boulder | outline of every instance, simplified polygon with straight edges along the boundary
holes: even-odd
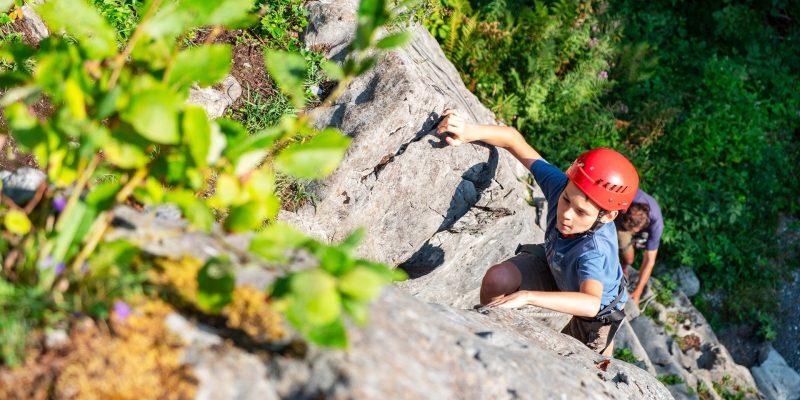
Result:
[[[370,323],[363,329],[349,328],[350,350],[341,351],[310,348],[304,358],[272,354],[263,359],[235,348],[220,345],[221,339],[198,338],[197,329],[185,326],[185,322],[169,324],[191,344],[184,357],[194,368],[199,381],[198,398],[330,398],[334,399],[433,398],[485,398],[489,399],[542,398],[672,399],[664,386],[643,370],[613,359],[606,367],[598,363],[604,359],[575,340],[561,335],[542,325],[533,325],[524,330],[505,329],[509,320],[517,320],[512,310],[496,310],[486,314],[426,303],[409,296],[398,289],[389,287],[372,307]],[[213,331],[203,327],[201,336],[216,335]]]
[[[195,86],[190,89],[188,103],[201,106],[205,109],[210,119],[218,118],[224,115],[227,108],[233,104],[242,94],[242,88],[239,82],[233,76],[228,75],[223,81],[214,87],[203,87]]]
[[[318,126],[335,126],[353,139],[345,159],[334,174],[311,189],[320,201],[292,213],[283,212],[280,217],[314,236],[334,243],[361,226],[367,229],[366,238],[359,249],[359,255],[405,269],[413,279],[400,287],[420,298],[461,308],[475,306],[481,278],[488,267],[511,256],[519,243],[543,242],[543,231],[535,222],[535,209],[528,205],[529,189],[520,179],[529,175],[524,167],[506,151],[478,143],[455,147],[447,146],[434,129],[444,109],[456,109],[474,123],[495,124],[495,117],[463,85],[455,68],[446,58],[434,38],[422,26],[411,26],[413,39],[407,47],[389,53],[368,73],[354,80],[344,94],[331,105],[319,107],[312,114]],[[334,2],[312,1],[307,4],[311,13],[306,45],[312,48],[335,49],[352,40],[352,23],[355,19],[355,1]],[[350,27],[340,30],[339,23]]]
[[[678,284],[678,289],[682,291],[686,296],[691,297],[697,294],[700,289],[700,282],[698,277],[690,267],[682,266],[676,270],[673,274],[675,280]]]
[[[27,43],[35,45],[45,38],[49,36],[49,31],[43,21],[33,9],[32,6],[42,2],[41,0],[34,1],[30,1],[21,7],[22,18],[14,23],[14,29],[23,35],[23,40]]]
[[[46,182],[47,176],[41,171],[37,169],[28,167],[22,167],[13,172],[9,171],[0,171],[0,178],[2,181],[2,195],[6,196],[19,206],[23,206],[31,200],[42,183]]]
[[[800,375],[788,365],[782,356],[771,346],[770,346],[760,354],[761,362],[759,366],[751,368],[753,376],[757,383],[759,388],[767,400],[796,400],[800,399]]]
[[[614,339],[615,350],[620,349],[626,349],[630,350],[633,356],[639,361],[633,364],[643,369],[652,375],[656,375],[655,369],[647,353],[629,322],[625,322],[620,327]]]

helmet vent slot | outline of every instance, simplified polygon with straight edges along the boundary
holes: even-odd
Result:
[[[602,179],[597,179],[596,184],[602,187],[608,191],[614,192],[617,193],[624,193],[628,190],[628,186],[620,185],[616,185],[609,182],[607,182]]]

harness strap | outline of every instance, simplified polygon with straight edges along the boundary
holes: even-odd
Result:
[[[605,316],[609,314],[613,311],[615,306],[619,303],[621,299],[623,294],[626,290],[628,283],[627,279],[624,274],[623,274],[618,293],[617,295],[611,303],[602,309],[598,312],[597,317]]]

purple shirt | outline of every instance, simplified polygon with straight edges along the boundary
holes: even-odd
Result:
[[[663,227],[663,219],[660,207],[656,200],[651,196],[639,188],[632,203],[640,203],[647,204],[650,210],[648,215],[650,220],[650,224],[642,230],[648,232],[648,237],[645,249],[648,250],[657,250],[660,244],[660,239],[662,235]]]

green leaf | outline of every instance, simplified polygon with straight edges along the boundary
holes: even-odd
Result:
[[[4,219],[4,224],[7,230],[14,234],[22,236],[27,234],[31,230],[32,225],[26,214],[24,212],[17,210],[9,210]]]
[[[105,159],[112,164],[124,169],[133,169],[141,167],[147,164],[150,160],[143,148],[133,143],[120,140],[116,138],[110,138],[103,146]]]
[[[234,174],[241,177],[241,176],[245,175],[263,163],[268,154],[267,150],[255,150],[242,155],[236,160],[234,168]]]
[[[2,95],[2,99],[0,99],[0,106],[6,107],[13,103],[20,102],[32,96],[40,91],[41,89],[33,85],[27,85],[21,86],[13,87],[7,91]]]
[[[306,332],[308,340],[318,345],[336,348],[344,349],[348,346],[346,329],[344,325],[343,320],[340,318],[324,326],[317,326],[313,327]]]
[[[197,83],[201,86],[208,86],[216,83],[220,81],[229,73],[231,64],[231,47],[227,44],[213,44],[194,47],[180,52],[176,57],[169,74],[169,86],[174,87],[182,87],[193,83]]]
[[[261,131],[253,135],[248,135],[246,130],[237,123],[233,123],[236,125],[226,124],[230,128],[234,129],[223,130],[228,138],[228,145],[223,154],[234,165],[238,163],[239,158],[249,153],[256,152],[268,152],[272,147],[276,140],[280,138],[284,132],[280,127],[272,127]]]
[[[212,207],[228,208],[231,205],[238,204],[242,199],[239,181],[236,177],[226,173],[221,173],[216,180],[216,186],[214,194],[212,198],[213,202]]]
[[[164,198],[164,189],[159,181],[152,177],[148,177],[144,185],[135,189],[134,194],[136,199],[146,204],[155,204],[162,203]]]
[[[289,319],[314,326],[325,326],[340,318],[341,314],[341,302],[336,285],[336,281],[330,274],[318,269],[300,271],[292,277],[290,284],[291,289]]]
[[[298,178],[307,178],[312,179],[325,177],[334,171],[343,158],[351,139],[341,134],[337,129],[327,128],[306,142],[293,144],[281,152],[275,159],[275,168],[280,172],[288,174]]]
[[[368,318],[369,308],[367,303],[347,298],[343,298],[342,302],[344,310],[359,326],[364,326],[368,322]]]
[[[169,193],[165,196],[165,201],[169,203],[173,203],[180,207],[185,217],[198,229],[204,232],[210,232],[214,221],[214,217],[211,211],[204,201],[196,197],[192,192],[183,190]]]
[[[10,9],[13,4],[14,6],[14,0],[0,0],[0,12],[5,13]]]
[[[365,59],[359,64],[358,65],[355,71],[355,75],[360,75],[366,72],[370,69],[376,64],[378,59],[377,58],[377,57],[372,56],[374,57],[369,57]]]
[[[106,22],[96,9],[83,0],[50,0],[36,7],[37,12],[47,24],[51,32],[65,31],[72,36],[78,39],[79,44],[86,50],[90,57],[97,59],[107,58],[117,53],[116,33]]]
[[[186,31],[199,27],[217,25],[223,25],[231,28],[244,27],[254,22],[255,16],[250,14],[254,7],[254,0],[233,0],[219,1],[197,0],[182,0],[169,3],[161,8],[146,27],[146,32],[151,38],[175,37]]]
[[[105,182],[92,189],[86,196],[86,204],[98,211],[102,211],[110,209],[115,203],[116,194],[121,190],[121,184],[117,182]]]
[[[98,103],[96,113],[96,118],[101,120],[108,117],[117,110],[118,102],[123,90],[121,86],[116,86],[103,96]]]
[[[54,249],[51,255],[54,260],[61,261],[65,260],[70,248],[75,240],[80,238],[79,232],[82,226],[83,219],[92,220],[89,208],[82,201],[78,201],[72,207],[68,208],[60,217],[56,227],[57,234]]]
[[[201,310],[216,314],[220,312],[225,306],[231,302],[234,289],[235,289],[235,278],[230,266],[227,261],[219,258],[212,258],[202,267],[197,276],[198,291],[197,294],[197,305]]]
[[[156,88],[139,92],[132,96],[128,108],[121,114],[121,118],[133,126],[140,135],[156,143],[163,144],[177,144],[180,140],[180,133],[178,127],[178,110],[180,103],[177,94],[167,89]]]
[[[68,79],[64,84],[64,99],[68,109],[72,117],[77,120],[82,120],[86,118],[86,102],[83,90],[77,81],[73,79]]]
[[[366,232],[364,228],[358,228],[349,235],[349,236],[338,246],[346,251],[351,251],[355,249],[358,245],[365,238]]]
[[[89,261],[91,272],[100,272],[109,271],[112,267],[120,265],[130,265],[134,259],[141,251],[139,247],[125,240],[117,240],[112,242],[102,243],[92,255]]]
[[[389,16],[385,7],[385,0],[361,0],[357,15],[358,24],[356,32],[356,36],[352,46],[357,50],[361,50],[366,49],[369,45],[376,28],[383,25],[387,21]]]
[[[399,32],[401,33],[392,34],[385,37],[380,40],[376,45],[377,48],[382,49],[390,49],[400,47],[405,45],[409,43],[412,39],[412,35],[408,32]]]
[[[201,168],[207,166],[207,164],[212,138],[212,129],[206,113],[203,108],[196,106],[187,106],[183,113],[182,126],[182,137],[188,148],[195,165]]]
[[[274,193],[276,188],[276,182],[275,177],[269,169],[262,168],[253,172],[249,177],[245,184],[245,188],[250,198],[258,200],[264,200],[275,194]]]
[[[306,62],[304,57],[296,53],[287,52],[281,51],[269,50],[265,52],[265,58],[266,66],[271,76],[276,82],[280,88],[290,99],[295,107],[299,109],[303,108],[305,101],[305,94],[304,83],[307,75]]]
[[[362,301],[367,301],[377,297],[381,289],[387,282],[378,274],[367,268],[358,266],[349,271],[339,278],[339,290],[344,294],[354,299]]]
[[[261,226],[267,218],[269,210],[267,204],[261,201],[251,201],[242,205],[232,207],[225,221],[224,225],[226,229],[231,232],[243,232],[253,230]]]
[[[256,234],[251,240],[249,246],[250,251],[268,261],[279,262],[287,261],[286,254],[290,251],[300,247],[309,240],[306,236],[289,225],[282,222],[275,222]]]
[[[344,79],[344,71],[339,65],[334,62],[328,60],[324,60],[320,65],[323,70],[328,78],[332,80],[338,81]]]
[[[317,243],[317,247],[312,251],[319,261],[321,268],[330,273],[337,276],[342,274],[352,269],[354,265],[354,261],[347,250],[336,246],[330,246]]]

